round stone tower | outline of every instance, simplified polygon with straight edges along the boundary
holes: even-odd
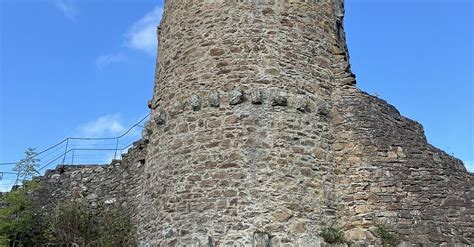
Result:
[[[167,0],[162,21],[158,30],[159,46],[154,94],[149,104],[152,114],[148,128],[150,139],[140,205],[139,241],[142,246],[316,246],[322,241],[319,236],[322,229],[328,227],[344,227],[348,237],[362,242],[376,239],[366,226],[375,218],[362,216],[370,212],[378,213],[388,223],[394,214],[385,213],[400,210],[381,206],[383,202],[368,203],[369,189],[384,180],[385,173],[380,174],[366,167],[383,164],[370,162],[372,157],[389,152],[391,158],[410,155],[395,142],[366,144],[366,137],[375,137],[363,125],[366,115],[353,113],[358,109],[362,112],[377,104],[361,96],[355,87],[355,80],[350,70],[342,22],[344,9],[342,0]],[[422,136],[422,131],[416,123],[409,122],[396,130],[407,137],[415,133]],[[360,128],[352,128],[351,121],[360,122]],[[413,142],[425,142],[423,138],[412,137]],[[397,115],[389,106],[387,116]],[[366,190],[367,194],[357,196]]]
[[[332,200],[334,162],[329,152],[333,133],[328,124],[331,93],[339,82],[335,71],[342,73],[348,70],[342,30],[342,7],[340,2],[327,0],[245,0],[204,0],[198,1],[166,0],[163,19],[159,28],[159,47],[154,96],[150,104],[152,110],[152,133],[149,156],[147,160],[144,208],[151,211],[146,214],[147,222],[140,230],[148,232],[142,241],[153,246],[179,244],[183,245],[230,244],[249,246],[256,241],[314,242],[322,226],[331,223],[335,210]]]

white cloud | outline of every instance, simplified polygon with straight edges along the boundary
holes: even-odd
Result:
[[[464,164],[467,170],[473,173],[474,173],[474,162],[470,161],[463,161]]]
[[[112,64],[117,63],[123,62],[127,60],[126,56],[120,53],[116,54],[110,54],[102,55],[97,58],[95,62],[96,66],[98,69],[102,69]]]
[[[102,116],[94,120],[88,122],[84,124],[79,127],[80,136],[83,137],[94,137],[92,138],[101,137],[114,137],[124,133],[126,130],[122,123],[120,114],[120,113]]]
[[[141,19],[134,23],[127,33],[126,36],[126,44],[127,46],[138,50],[143,51],[151,55],[156,55],[157,47],[156,29],[162,17],[163,11],[163,7],[155,7],[152,11],[143,16]]]
[[[75,21],[78,13],[78,10],[76,6],[73,1],[74,0],[55,0],[55,6],[62,12],[64,16],[70,20]]]

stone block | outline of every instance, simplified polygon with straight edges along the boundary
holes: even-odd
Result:
[[[245,100],[244,99],[243,93],[241,89],[234,89],[229,92],[229,104],[232,105],[236,105],[241,103]]]
[[[201,109],[201,98],[197,95],[192,95],[190,98],[189,102],[192,110],[195,111],[197,111]]]

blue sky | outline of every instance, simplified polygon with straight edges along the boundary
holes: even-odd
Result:
[[[0,0],[0,162],[17,161],[23,157],[23,151],[30,146],[41,150],[69,136],[114,136],[121,133],[139,119],[148,113],[147,101],[152,95],[156,50],[155,28],[161,16],[163,1],[132,0],[102,1],[77,0]],[[471,0],[347,0],[345,25],[353,70],[357,76],[359,87],[372,94],[376,94],[395,106],[405,115],[422,123],[430,143],[463,160],[474,170],[474,144],[473,121],[474,117],[473,38],[473,5]]]

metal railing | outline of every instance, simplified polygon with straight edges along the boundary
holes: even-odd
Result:
[[[141,133],[150,114],[148,114],[133,125],[121,135],[114,137],[69,137],[35,154],[31,158],[39,159],[40,161],[36,168],[38,175],[42,175],[46,169],[59,165],[92,164],[106,164],[110,163],[112,159],[121,159],[122,155],[127,152],[130,147],[132,147],[134,142],[141,138]],[[12,170],[20,161],[16,162],[6,162],[0,163],[0,192],[10,190],[12,186],[17,185],[19,173]]]

